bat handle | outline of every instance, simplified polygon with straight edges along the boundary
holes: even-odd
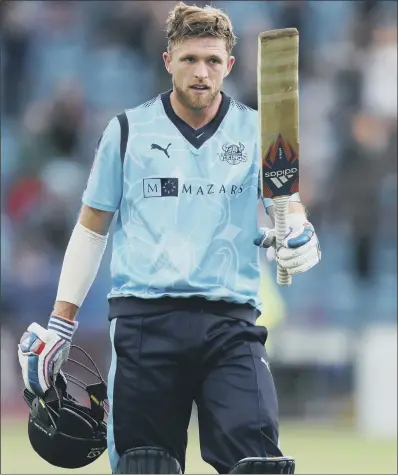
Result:
[[[275,226],[276,248],[277,249],[281,246],[286,235],[288,231],[287,221],[287,217],[289,201],[289,196],[283,196],[274,199],[274,212]],[[277,265],[277,283],[282,286],[291,285],[292,277],[288,274],[286,270],[279,265]]]

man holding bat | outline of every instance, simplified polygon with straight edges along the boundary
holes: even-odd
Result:
[[[265,348],[267,329],[255,325],[261,306],[259,295],[259,247],[266,247],[278,261],[278,280],[285,285],[288,277],[308,270],[320,260],[318,240],[298,196],[298,156],[290,126],[283,126],[296,118],[281,119],[291,109],[285,108],[275,114],[274,136],[263,136],[259,132],[272,117],[263,112],[264,104],[286,99],[283,92],[266,85],[279,83],[278,74],[285,82],[284,64],[291,61],[285,58],[284,44],[276,58],[278,65],[271,78],[260,74],[260,115],[222,92],[222,85],[236,61],[231,52],[236,41],[229,18],[217,8],[188,6],[180,2],[167,19],[168,50],[162,55],[174,88],[139,107],[125,111],[110,121],[98,144],[94,163],[83,197],[82,210],[66,251],[56,301],[46,330],[35,322],[27,329],[41,341],[30,349],[20,345],[19,357],[26,386],[40,395],[47,390],[52,377],[61,369],[77,326],[76,316],[94,280],[104,251],[113,214],[119,212],[113,237],[112,288],[109,294],[112,358],[108,382],[110,413],[108,424],[108,450],[113,473],[180,473],[184,471],[188,428],[193,400],[197,403],[202,457],[220,473],[294,473],[294,459],[284,456],[278,446],[277,398]],[[278,227],[257,231],[257,205],[261,197]]]

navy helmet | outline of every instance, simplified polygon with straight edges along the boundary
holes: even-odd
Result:
[[[77,350],[84,354],[92,363],[94,370],[82,363],[69,357],[67,363],[79,366],[82,370],[87,371],[97,379],[93,384],[86,384],[79,377],[62,371],[57,377],[55,382],[51,389],[47,391],[42,398],[24,388],[23,396],[29,407],[28,435],[32,447],[40,457],[55,466],[70,469],[74,469],[86,466],[100,457],[107,447],[107,430],[106,421],[108,413],[107,392],[106,384],[92,358],[79,346],[71,345],[71,353]],[[74,397],[70,393],[72,385],[79,388],[83,394],[83,398]]]

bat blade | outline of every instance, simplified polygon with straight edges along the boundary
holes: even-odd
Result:
[[[279,248],[287,231],[287,210],[290,196],[299,191],[299,103],[298,80],[299,45],[299,35],[296,28],[287,28],[260,33],[258,40],[258,96],[259,123],[261,151],[261,180],[262,196],[273,200],[274,204],[276,241]],[[278,285],[290,285],[291,277],[278,265],[277,276]]]

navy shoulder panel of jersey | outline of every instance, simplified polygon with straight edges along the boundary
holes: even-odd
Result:
[[[248,129],[253,131],[253,132],[257,133],[259,124],[258,117],[258,111],[251,108],[240,102],[236,100],[231,98],[230,108],[233,113],[233,118],[246,127],[246,131]]]
[[[258,116],[258,111],[247,106],[239,101],[235,100],[236,99],[231,98],[230,106],[233,111],[240,117],[244,117],[246,118],[250,117],[251,120],[257,120]]]
[[[235,99],[231,98],[231,107],[235,107],[237,109],[241,111],[250,111],[257,112],[257,111]]]
[[[161,112],[161,98],[160,93],[159,95],[147,101],[146,102],[135,107],[124,111],[126,114],[130,124],[131,125],[138,122],[144,122],[155,115]]]

